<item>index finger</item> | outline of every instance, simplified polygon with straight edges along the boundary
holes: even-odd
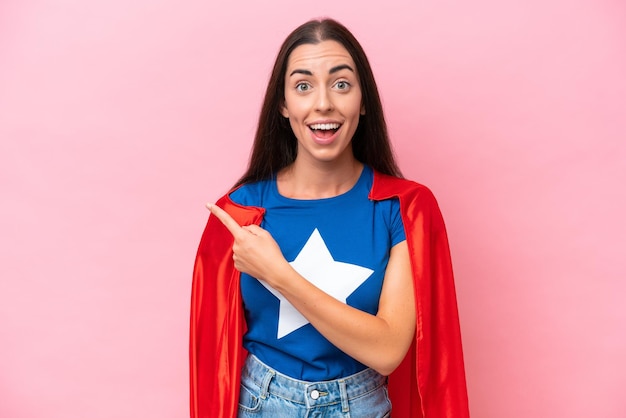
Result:
[[[225,211],[221,208],[215,204],[207,203],[206,206],[212,214],[216,216],[222,223],[230,232],[234,236],[239,233],[242,229],[240,225]]]

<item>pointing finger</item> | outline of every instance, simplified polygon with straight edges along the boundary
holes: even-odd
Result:
[[[234,236],[240,232],[242,228],[228,213],[221,208],[216,205],[207,202],[206,206],[212,214],[218,218],[222,223],[231,233]]]
[[[246,230],[254,235],[261,235],[265,230],[259,226],[255,224],[252,224],[241,228]]]

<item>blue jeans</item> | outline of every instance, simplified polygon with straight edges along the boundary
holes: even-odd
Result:
[[[372,369],[368,369],[344,378],[320,382],[309,382],[293,379],[270,368],[250,353],[242,371],[238,418],[322,418],[386,418],[390,416],[391,406],[387,391],[387,378]]]

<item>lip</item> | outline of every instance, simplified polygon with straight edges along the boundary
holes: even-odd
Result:
[[[334,120],[330,120],[326,119],[327,120],[318,120],[308,123],[307,124],[312,139],[316,144],[321,145],[328,145],[333,143],[337,138],[343,126],[342,123]],[[333,135],[327,138],[322,138],[315,135],[315,130],[311,129],[311,125],[315,125],[317,124],[339,124],[339,128],[335,132]]]
[[[341,129],[341,126],[333,135],[327,138],[322,138],[315,135],[315,131],[311,130],[310,131],[312,140],[317,144],[320,145],[328,145],[333,143],[337,138]]]

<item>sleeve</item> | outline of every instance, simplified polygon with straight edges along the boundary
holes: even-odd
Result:
[[[390,224],[391,245],[392,247],[401,242],[406,241],[406,236],[402,219],[400,211],[400,205],[398,199],[395,198],[390,200],[391,208],[391,220]]]

